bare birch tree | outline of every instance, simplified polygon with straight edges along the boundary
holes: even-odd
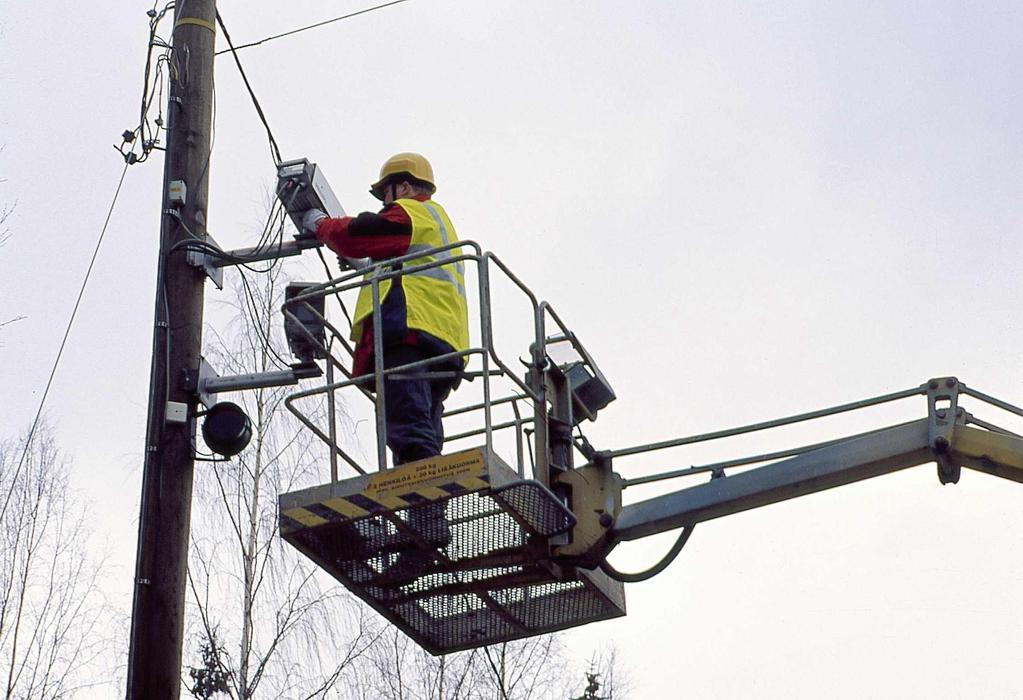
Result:
[[[328,584],[313,564],[279,538],[277,527],[277,495],[323,481],[323,452],[313,444],[315,437],[295,420],[283,405],[288,388],[269,388],[240,393],[231,399],[243,406],[253,425],[251,446],[232,460],[212,462],[197,470],[193,536],[189,573],[192,608],[192,658],[203,655],[186,684],[196,697],[215,689],[241,700],[257,697],[319,698],[336,696],[339,682],[372,640],[363,609],[338,585]],[[277,268],[259,278],[259,285],[245,284],[237,290],[236,320],[223,336],[211,330],[210,361],[222,375],[279,371],[284,363],[281,333],[281,273]]]
[[[436,657],[429,655],[397,628],[392,627],[383,633],[367,654],[365,663],[360,666],[357,681],[344,696],[350,700],[467,700],[476,697],[473,686],[480,669],[475,651]]]
[[[99,684],[113,645],[103,623],[109,617],[107,604],[95,585],[104,562],[94,559],[88,551],[89,534],[85,509],[69,485],[69,463],[57,450],[51,429],[40,425],[27,446],[28,436],[0,442],[0,493],[5,497],[0,515],[0,668],[5,698],[65,698],[88,686]]]
[[[10,237],[10,231],[7,222],[13,211],[13,206],[5,204],[0,207],[0,247],[2,247],[6,244]],[[5,180],[0,180],[1,183]]]
[[[627,700],[629,682],[613,646],[595,652],[581,669],[570,661],[558,635],[546,635],[438,657],[429,655],[398,630],[390,628],[369,651],[357,674],[357,681],[344,697],[350,700]]]
[[[384,633],[381,641],[374,645],[367,655],[369,663],[362,665],[358,686],[347,695],[354,700],[554,700],[566,697],[570,683],[566,673],[568,666],[565,653],[556,635],[546,635],[443,656],[432,657],[395,628]]]
[[[10,234],[7,222],[13,211],[15,205],[5,203],[0,206],[0,248],[6,243],[10,236]],[[7,182],[7,178],[0,178],[0,185]],[[1,154],[7,145],[0,145],[0,152]]]
[[[527,700],[564,697],[567,684],[567,665],[561,645],[556,635],[545,635],[524,640],[485,647],[481,650],[489,672],[481,674],[480,683],[484,692],[480,697],[491,697],[503,700]]]
[[[6,244],[10,238],[10,230],[8,225],[8,221],[14,210],[15,204],[3,203],[0,207],[0,249]],[[0,330],[5,326],[25,318],[26,317],[20,315],[10,318],[0,320]],[[0,184],[5,183],[7,178],[0,178]],[[5,146],[0,146],[0,152],[1,154]]]
[[[569,700],[624,700],[629,690],[629,682],[628,675],[621,669],[616,650],[613,646],[593,654],[583,675],[585,679],[581,695],[574,696]]]

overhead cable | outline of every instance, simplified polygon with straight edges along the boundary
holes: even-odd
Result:
[[[282,357],[274,346],[271,336],[271,329],[262,327],[265,320],[269,326],[269,308],[272,304],[272,293],[273,279],[269,280],[271,289],[268,293],[267,302],[263,305],[262,299],[254,293],[245,274],[240,271],[240,279],[242,283],[244,305],[243,315],[247,315],[250,321],[249,326],[253,331],[262,349],[280,369],[286,369],[290,366],[286,359]],[[262,313],[265,308],[267,316]]]
[[[223,32],[226,40],[229,46],[244,83],[249,93],[258,114],[267,132],[271,149],[271,153],[276,165],[280,165],[282,158],[276,142],[261,106],[249,82],[228,32],[224,24],[219,11],[217,11],[216,17],[218,24]]]
[[[125,130],[122,134],[122,144],[114,146],[128,164],[133,164],[145,161],[153,149],[159,149],[160,133],[165,130],[162,108],[163,100],[164,70],[174,71],[174,64],[170,61],[171,47],[169,43],[157,35],[158,26],[168,12],[175,8],[175,2],[168,2],[160,11],[155,7],[147,12],[150,19],[146,66],[145,66],[139,122],[138,126]],[[149,113],[155,102],[158,113],[153,123],[155,128],[150,124]],[[155,68],[153,64],[153,52],[157,47],[163,51],[156,59]],[[140,153],[135,153],[136,147],[142,148]]]
[[[54,379],[73,324],[107,229],[122,186],[129,163],[126,161],[118,182],[116,189],[88,266],[50,373],[20,458],[11,481],[11,487],[5,495],[3,504],[0,508],[0,521],[4,517],[18,476],[28,454],[49,392]]]
[[[353,327],[352,319],[346,307],[339,291],[335,291],[334,295],[339,305],[342,312],[350,327]],[[317,247],[316,250],[318,256],[323,266],[328,279],[332,279],[333,275],[325,258],[321,247]]]
[[[392,0],[392,1],[320,22],[292,30],[279,34],[267,37],[261,40],[245,44],[216,52],[215,55],[218,55],[260,45],[264,43],[336,22],[405,2],[408,0]]]

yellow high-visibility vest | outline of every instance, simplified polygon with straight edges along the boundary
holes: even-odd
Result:
[[[458,352],[469,348],[469,330],[463,261],[454,261],[413,273],[403,274],[401,281],[406,299],[408,328],[424,331],[444,341]],[[423,252],[459,241],[456,232],[444,209],[434,200],[398,199],[395,203],[407,213],[413,223],[409,253]],[[364,321],[372,314],[373,309],[371,285],[366,285],[360,290],[353,319],[351,339],[357,342],[362,334]],[[450,259],[459,254],[458,248],[423,255],[402,264],[405,268]],[[382,305],[391,287],[391,279],[380,282],[380,301]]]

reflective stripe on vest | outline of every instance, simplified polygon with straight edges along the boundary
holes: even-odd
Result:
[[[464,263],[459,260],[453,263],[458,275],[446,268],[448,264],[407,273],[411,275],[419,275],[441,280],[455,285],[460,295],[465,297],[466,293],[463,281],[464,277]],[[424,253],[436,246],[420,245],[409,245],[408,253]],[[434,253],[432,257],[438,260],[450,260],[453,256],[451,250],[442,250]],[[449,242],[445,240],[445,246]]]
[[[466,293],[462,279],[464,279],[464,262],[459,260],[454,262],[458,277],[447,270],[445,266],[438,267],[411,273],[428,276],[448,281],[456,285],[460,294],[464,297]],[[451,242],[446,225],[432,202],[428,201],[422,203],[437,225],[444,246],[448,246]],[[425,252],[431,249],[430,245],[416,244],[409,246],[409,253]],[[434,256],[440,260],[450,260],[453,256],[452,251],[449,249],[436,252]]]
[[[442,263],[434,267],[405,273],[402,277],[402,284],[405,294],[408,327],[424,331],[446,342],[457,350],[467,349],[469,338],[463,261],[452,259],[459,254],[458,249],[429,252],[436,248],[457,243],[458,238],[449,219],[441,206],[435,202],[404,199],[394,203],[406,211],[412,223],[413,230],[408,253],[422,255],[404,263],[406,268],[429,264]],[[372,288],[368,285],[361,289],[353,318],[352,338],[357,341],[361,337],[363,321],[372,313]],[[383,303],[390,289],[392,280],[380,280],[380,302]],[[389,272],[389,268],[381,267],[378,274]]]

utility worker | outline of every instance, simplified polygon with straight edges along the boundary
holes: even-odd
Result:
[[[458,249],[428,253],[424,251],[458,242],[456,231],[443,207],[431,198],[436,189],[432,167],[423,155],[405,152],[394,155],[383,164],[378,180],[370,186],[370,193],[385,204],[378,213],[365,212],[355,217],[330,218],[320,210],[310,210],[303,217],[303,228],[341,257],[385,260],[420,252],[426,253],[402,264],[406,267],[439,262],[459,254]],[[463,263],[451,262],[380,282],[380,303],[385,369],[454,354],[469,347],[468,319]],[[384,392],[387,441],[395,465],[439,455],[443,444],[442,404],[457,383],[467,358],[454,356],[402,374],[416,375],[425,372],[450,372],[451,377],[387,379]],[[356,342],[352,376],[359,377],[374,373],[373,307],[371,286],[366,284],[360,291],[352,321],[351,339]],[[442,508],[421,507],[413,511],[432,523],[427,539],[441,547],[451,540]]]

